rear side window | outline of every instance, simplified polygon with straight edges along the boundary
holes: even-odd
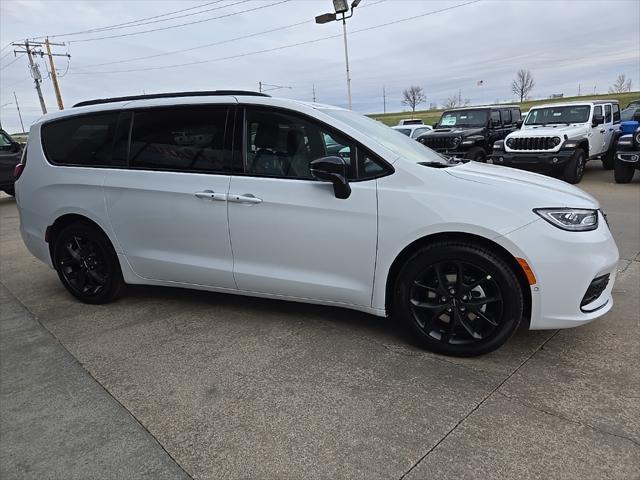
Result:
[[[51,122],[42,126],[42,138],[45,155],[49,162],[58,165],[68,165],[92,167],[97,166],[111,166],[111,153],[114,135],[118,118],[118,112],[110,113],[80,116]]]
[[[618,104],[613,104],[613,122],[615,123],[619,123],[621,120],[620,108]]]
[[[612,114],[611,105],[607,105],[609,104],[605,105],[605,123],[611,123],[612,119]]]
[[[503,110],[501,111],[502,117],[503,125],[509,125],[512,123],[511,116],[511,111],[509,110]]]
[[[231,149],[227,145],[225,130],[227,124],[228,110],[227,106],[213,106],[195,107],[187,107],[161,108],[137,111],[134,114],[129,155],[129,166],[135,168],[157,170],[183,171],[212,173],[229,171],[231,160]]]

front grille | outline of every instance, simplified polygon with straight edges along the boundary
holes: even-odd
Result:
[[[552,141],[552,137],[516,137],[511,139],[512,141],[508,148],[514,150],[548,150],[554,148]]]
[[[589,286],[582,300],[581,304],[581,308],[591,303],[597,299],[603,292],[607,286],[609,281],[609,274],[604,275],[594,279]]]
[[[446,150],[450,149],[455,148],[453,140],[454,137],[433,137],[427,136],[422,139],[424,145],[432,149],[437,150]]]

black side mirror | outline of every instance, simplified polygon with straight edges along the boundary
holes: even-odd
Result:
[[[436,123],[433,123],[432,125],[433,129],[436,129],[438,125],[437,121]]]
[[[315,160],[310,163],[310,170],[313,177],[319,181],[330,182],[333,184],[335,196],[341,199],[345,199],[349,197],[351,193],[351,188],[348,182],[347,175],[347,165],[343,158],[336,156],[327,156]]]
[[[604,123],[604,116],[600,114],[594,114],[592,121],[592,126],[595,127]]]
[[[523,120],[521,118],[519,121],[518,119],[515,123],[516,128],[520,129],[521,128],[523,124]]]

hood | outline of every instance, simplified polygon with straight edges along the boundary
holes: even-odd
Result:
[[[445,128],[447,127],[440,127],[430,131],[423,134],[422,136],[435,137],[454,136],[467,137],[473,135],[484,134],[484,128],[480,127],[481,128],[475,127],[471,128],[457,127]]]
[[[470,162],[444,170],[455,178],[493,186],[507,195],[516,195],[521,199],[528,197],[531,202],[532,208],[549,207],[599,208],[599,202],[593,197],[579,188],[557,179],[534,173],[506,167],[475,162]]]
[[[588,125],[582,124],[575,124],[569,125],[563,124],[561,125],[533,126],[523,126],[520,130],[513,132],[508,136],[509,138],[526,137],[546,137],[555,136],[571,138],[582,135],[588,130]]]

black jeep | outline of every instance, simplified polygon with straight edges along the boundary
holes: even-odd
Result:
[[[433,126],[433,130],[421,135],[417,140],[426,146],[445,155],[464,158],[482,162],[486,162],[488,154],[492,151],[493,142],[504,138],[521,125],[521,114],[519,106],[507,105],[500,106],[468,107],[449,110],[444,111],[439,121]]]
[[[614,175],[616,183],[630,183],[633,177],[635,170],[640,168],[640,125],[633,134],[626,134],[621,136],[618,140],[616,150],[616,156],[614,166]]]

